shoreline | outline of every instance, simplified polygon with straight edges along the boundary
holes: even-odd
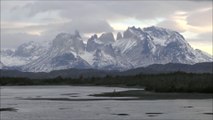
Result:
[[[128,91],[112,92],[108,92],[97,94],[93,94],[89,96],[100,97],[134,97],[139,99],[140,100],[167,100],[184,99],[213,99],[213,94],[207,93],[176,93],[178,92],[173,93],[157,92],[153,92],[142,90],[126,90]]]

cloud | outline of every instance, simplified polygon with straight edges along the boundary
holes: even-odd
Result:
[[[33,41],[37,41],[41,38],[40,37],[36,35],[32,35],[24,33],[9,33],[1,32],[1,45],[0,47],[3,48],[15,48],[21,44],[25,43],[26,42]]]
[[[37,1],[26,2],[22,2],[22,4],[19,3],[17,6],[13,6],[12,12],[17,13],[23,13],[21,14],[16,14],[15,17],[21,16],[24,15],[31,18],[32,17],[42,13],[49,12],[59,12],[60,16],[61,17],[73,19],[87,18],[108,19],[118,19],[122,18],[133,17],[137,19],[151,19],[161,17],[167,17],[171,15],[176,11],[182,10],[183,11],[192,11],[206,7],[211,7],[210,1],[204,2],[198,2],[200,3],[193,1],[161,1],[103,1],[70,1],[68,0],[64,1],[43,1],[35,0]],[[11,2],[5,2],[4,0],[3,4],[8,4],[8,7],[12,5],[7,3],[13,3]]]
[[[38,1],[36,2],[27,4],[22,8],[28,8],[30,12],[29,13],[30,16],[32,16],[42,12],[51,11],[60,11],[62,16],[64,17],[73,18],[89,18],[93,17],[98,18],[108,19],[112,18],[131,17],[139,18],[148,19],[156,17],[165,17],[174,13],[174,11],[182,10],[185,11],[193,11],[193,10],[202,8],[207,6],[211,7],[211,5],[207,2],[202,2],[198,3],[193,1],[97,1],[62,1],[64,2],[58,1],[50,1],[52,2],[44,1]]]
[[[80,32],[87,33],[93,33],[108,32],[113,31],[113,29],[107,22],[103,20],[93,19],[88,19],[86,20],[82,19],[76,20],[78,19],[75,19],[70,22],[66,23],[61,26],[58,26],[60,27],[56,29],[59,31],[66,31],[64,32],[68,31],[73,32],[71,31],[79,30]]]
[[[42,24],[44,25],[25,23],[13,23],[13,24],[9,26],[10,23],[2,23],[3,28],[1,28],[2,31],[1,36],[2,46],[8,48],[12,47],[16,47],[22,43],[24,42],[31,41],[46,41],[54,39],[55,36],[61,32],[72,33],[76,30],[80,31],[80,32],[83,38],[84,36],[84,34],[93,33],[98,33],[109,32],[113,31],[113,29],[106,21],[102,20],[91,20],[93,19],[85,21],[79,20],[74,20],[70,22],[62,23]]]
[[[187,17],[187,21],[189,25],[198,26],[212,26],[212,8],[207,8],[193,13],[191,14]]]
[[[208,33],[197,34],[194,38],[192,34],[188,39],[187,37],[187,40],[193,48],[202,50],[212,55],[213,55],[213,50],[212,46],[213,42],[212,38],[213,36],[212,37],[212,32],[206,32]]]
[[[180,26],[182,25],[178,23],[178,22],[170,20],[167,20],[163,21],[157,24],[157,26],[158,26],[171,29],[179,32],[185,32],[186,30],[187,29],[183,26]]]
[[[192,0],[182,1],[113,1],[90,1],[92,0],[84,1],[68,1],[70,0],[62,1],[49,1],[33,0],[31,1],[1,1],[1,30],[4,31],[4,38],[1,40],[4,41],[3,47],[11,46],[15,46],[15,42],[18,46],[18,41],[22,42],[21,38],[31,40],[50,40],[54,38],[56,34],[63,32],[67,32],[71,33],[76,29],[80,31],[82,35],[92,33],[96,33],[107,32],[111,31],[114,32],[117,30],[123,30],[130,26],[134,25],[138,27],[146,27],[150,25],[157,25],[179,31],[183,33],[187,31],[191,36],[193,33],[196,38],[202,33],[212,32],[212,25],[210,17],[212,17],[212,2],[211,0],[201,1]],[[16,40],[17,37],[20,40]],[[206,8],[211,8],[209,10]],[[5,25],[2,27],[3,23]]]
[[[206,44],[212,43],[213,39],[213,37],[212,32],[208,32],[206,33],[198,34],[196,38],[193,39],[189,39],[189,41],[197,42],[202,43],[206,43]],[[211,45],[213,44],[209,44]]]
[[[78,20],[74,20],[70,22],[59,24],[56,26],[49,29],[43,33],[43,39],[47,40],[51,40],[58,34],[62,32],[68,33],[72,33],[76,30],[78,30],[83,38],[87,38],[90,36],[84,36],[89,34],[91,35],[97,33],[109,32],[114,31],[113,29],[106,21],[102,20],[91,20],[93,19],[85,21]]]

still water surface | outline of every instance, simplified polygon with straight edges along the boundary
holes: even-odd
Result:
[[[127,120],[125,119],[132,120],[212,120],[213,115],[203,113],[212,113],[212,99],[192,100],[186,100],[188,99],[181,100],[96,100],[87,100],[90,99],[97,98],[97,97],[90,96],[87,95],[105,92],[121,91],[128,90],[134,90],[134,88],[103,87],[89,86],[91,87],[77,86],[15,86],[13,87],[1,87],[1,108],[15,108],[17,111],[1,111],[1,120]],[[29,98],[62,98],[77,99],[72,101],[60,100],[26,100]],[[98,97],[98,98],[103,99],[107,97]],[[81,98],[81,101],[76,100]]]

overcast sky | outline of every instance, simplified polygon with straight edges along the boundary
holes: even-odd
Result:
[[[128,26],[145,27],[154,25],[169,28],[180,32],[186,39],[192,47],[200,49],[211,54],[212,54],[212,0],[204,0],[200,1],[190,0],[174,0],[170,1],[166,0],[149,0],[141,1],[137,0],[121,1],[118,0],[114,1],[83,0],[79,1],[75,0],[62,0],[64,1],[56,0],[49,0],[44,1],[34,0],[29,1],[25,0],[20,1],[16,0],[1,0],[1,48],[14,48],[23,43],[29,41],[36,41],[40,42],[52,40],[58,33],[63,32],[71,33],[76,29],[80,31],[81,35],[85,38],[95,33],[110,32],[117,33],[115,32],[126,30]]]

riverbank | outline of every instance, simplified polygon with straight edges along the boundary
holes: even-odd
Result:
[[[116,92],[117,91],[112,92],[108,92],[99,94],[93,94],[90,96],[101,97],[132,97],[137,98],[139,100],[161,100],[184,99],[211,99],[213,98],[213,94],[196,93],[160,93],[152,92],[141,90],[130,90],[126,91],[122,91]]]

